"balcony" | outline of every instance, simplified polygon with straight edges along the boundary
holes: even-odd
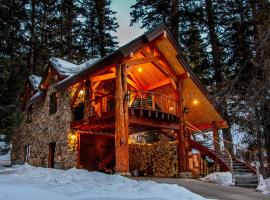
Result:
[[[153,92],[133,90],[129,90],[125,99],[128,101],[129,111],[129,124],[140,124],[148,126],[162,127],[167,126],[170,124],[174,124],[175,128],[178,127],[179,119],[179,109],[177,100],[171,97],[157,93]],[[84,116],[85,109],[84,107],[84,103],[79,104],[73,111],[73,120],[71,123],[71,128],[83,129],[87,130],[88,129],[113,129],[115,121],[115,99],[113,94],[110,94],[102,96],[96,97],[94,100],[90,101],[90,110],[87,117]]]

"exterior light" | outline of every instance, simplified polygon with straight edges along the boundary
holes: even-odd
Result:
[[[124,96],[124,99],[127,101],[131,100],[130,99],[130,95],[129,91],[127,91]]]
[[[169,108],[170,113],[171,112],[175,110],[174,109],[171,105]]]
[[[188,113],[189,112],[189,108],[188,107],[184,107],[184,111],[183,109],[184,113]]]
[[[196,105],[199,103],[198,100],[193,100],[193,104]]]
[[[82,95],[84,94],[84,91],[82,90],[80,90],[79,94]]]
[[[76,135],[72,134],[74,135],[71,135],[71,139],[74,140],[76,139]]]
[[[138,72],[142,72],[142,68],[140,66],[138,69]]]

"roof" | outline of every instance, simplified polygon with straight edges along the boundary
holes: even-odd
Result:
[[[42,78],[36,75],[33,74],[28,77],[28,81],[29,81],[31,85],[34,90],[38,90],[38,88]]]
[[[58,83],[56,87],[57,90],[61,90],[69,86],[74,84],[80,80],[81,79],[87,78],[89,75],[94,73],[114,63],[118,63],[122,61],[122,59],[130,55],[130,53],[134,52],[139,49],[147,43],[152,41],[162,34],[163,34],[164,31],[169,32],[168,28],[164,25],[161,25],[153,29],[138,37],[132,41],[114,51],[106,56],[99,59],[94,62],[83,69],[79,72],[75,74],[71,77]]]
[[[83,69],[87,67],[96,61],[96,59],[89,60],[79,65],[63,60],[62,59],[53,57],[50,60],[51,65],[56,69],[59,74],[65,77],[68,77],[73,75],[79,72]]]

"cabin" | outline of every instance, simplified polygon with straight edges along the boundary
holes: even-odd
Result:
[[[31,75],[26,83],[25,90],[21,97],[23,121],[12,137],[12,163],[15,164],[27,162],[35,166],[67,169],[74,167],[86,169],[90,171],[97,170],[125,174],[146,175],[176,177],[190,174],[194,168],[198,168],[198,164],[205,156],[194,152],[193,149],[208,152],[194,140],[192,135],[196,130],[211,131],[214,138],[218,138],[218,130],[227,128],[227,124],[209,98],[206,91],[185,60],[182,50],[168,29],[164,26],[159,26],[130,42],[104,57],[87,61],[79,65],[57,58],[51,58],[42,77]],[[229,168],[226,164],[217,162],[214,156],[215,165],[210,166],[216,170]],[[219,147],[216,143],[214,150],[219,151]],[[214,154],[212,149],[208,155]]]

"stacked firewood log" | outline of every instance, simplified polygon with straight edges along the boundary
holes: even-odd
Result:
[[[130,154],[130,170],[132,171],[136,170],[142,175],[152,175],[160,177],[173,177],[177,175],[178,171],[177,147],[177,143],[167,142],[162,143],[146,144],[130,144],[129,148]]]

